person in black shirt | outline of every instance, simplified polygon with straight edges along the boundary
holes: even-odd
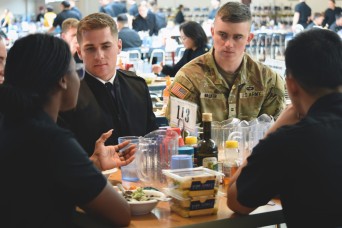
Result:
[[[335,22],[336,18],[336,16],[340,15],[342,12],[342,8],[336,6],[336,4],[335,0],[328,0],[328,7],[324,13],[324,17],[325,17],[323,22],[323,26],[324,28],[327,24],[329,29],[334,22]]]
[[[145,1],[142,1],[139,5],[138,9],[139,13],[134,19],[133,22],[132,26],[135,31],[148,31],[150,36],[154,35],[158,35],[158,29],[157,25],[156,18],[155,14],[148,9],[147,4]]]
[[[61,12],[57,14],[56,18],[54,20],[53,25],[48,31],[48,33],[53,33],[58,26],[61,27],[64,20],[68,18],[74,18],[79,20],[81,19],[78,14],[74,11],[71,11],[70,8],[70,3],[67,1],[62,1],[61,4],[62,11]]]
[[[166,65],[162,66],[158,64],[153,65],[152,68],[153,72],[158,74],[161,73],[164,75],[168,75],[174,77],[180,68],[187,63],[193,59],[207,52],[209,49],[207,46],[208,39],[201,25],[196,22],[192,21],[188,21],[180,25],[180,36],[184,46],[186,50],[185,51],[181,59],[174,66]]]
[[[69,47],[66,42],[59,38],[46,34],[31,34],[16,41],[9,51],[5,70],[6,80],[0,87],[0,111],[4,116],[0,128],[0,158],[3,163],[0,167],[0,176],[2,184],[0,190],[1,210],[1,227],[77,227],[73,219],[77,207],[99,219],[103,219],[114,227],[128,226],[130,222],[130,209],[127,202],[113,187],[102,174],[100,170],[110,169],[118,165],[126,164],[126,158],[132,161],[134,152],[137,148],[132,147],[119,157],[117,151],[129,143],[104,147],[104,141],[111,135],[110,131],[102,135],[93,146],[94,155],[89,158],[72,133],[56,124],[59,111],[66,111],[75,107],[77,100],[81,74],[77,73]]]
[[[285,53],[286,77],[286,87],[292,104],[283,111],[271,127],[266,135],[253,149],[251,154],[231,179],[228,187],[227,204],[230,209],[240,214],[248,214],[260,206],[266,204],[276,196],[280,197],[283,213],[287,227],[342,227],[342,196],[341,192],[342,186],[342,146],[341,142],[342,128],[342,45],[341,38],[335,33],[326,29],[309,29],[298,34],[288,43]]]
[[[178,6],[177,12],[174,20],[175,24],[183,24],[181,23],[185,22],[184,13],[183,15],[183,10],[184,6],[182,4]]]
[[[306,4],[305,0],[300,0],[300,4],[299,2],[295,7],[295,12],[293,18],[293,22],[292,24],[293,30],[297,24],[303,25],[304,30],[311,21],[311,8]]]

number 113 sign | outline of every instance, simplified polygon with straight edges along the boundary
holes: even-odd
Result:
[[[191,132],[196,132],[196,128],[197,108],[198,108],[197,104],[174,97],[170,96],[170,106],[171,104],[170,111],[170,126],[179,126],[180,119],[184,125],[184,130],[187,130]]]

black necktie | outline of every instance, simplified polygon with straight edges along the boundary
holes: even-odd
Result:
[[[114,100],[115,100],[115,93],[113,84],[109,82],[105,83],[105,86],[108,92],[110,93]]]

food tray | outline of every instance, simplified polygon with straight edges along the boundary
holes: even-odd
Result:
[[[224,175],[222,173],[202,167],[196,168],[181,169],[171,170],[162,170],[163,174],[167,177],[168,188],[178,189],[178,191],[188,191],[193,192],[200,191],[205,194],[198,193],[200,194],[191,193],[189,194],[194,194],[198,196],[199,195],[213,195],[216,187],[218,189],[220,177]]]
[[[208,209],[216,207],[216,196],[214,195],[203,196],[189,197],[183,197],[178,195],[173,192],[173,189],[169,189],[168,188],[164,189],[165,194],[171,196],[172,200],[171,202],[182,208],[190,211],[197,210]]]

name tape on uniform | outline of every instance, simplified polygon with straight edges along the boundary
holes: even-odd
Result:
[[[198,105],[192,102],[187,101],[174,97],[170,96],[170,126],[176,127],[174,126],[178,127],[181,119],[182,124],[184,124],[183,129],[192,132],[196,132],[196,125],[197,111]]]

